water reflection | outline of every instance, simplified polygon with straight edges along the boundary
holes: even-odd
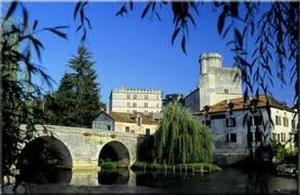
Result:
[[[114,171],[108,171],[102,170],[99,172],[98,173],[98,183],[101,184],[105,185],[120,184],[128,184],[130,176],[129,171],[128,169],[121,168]]]
[[[175,173],[168,171],[157,172],[143,171],[138,171],[140,172],[136,172],[136,185],[141,186],[153,187],[157,187],[162,188],[170,186],[175,185],[180,182],[192,180],[199,180],[203,179],[204,173]]]
[[[246,178],[245,189],[247,194],[259,193],[262,194],[268,194],[269,190],[268,185],[268,178],[265,174],[260,171],[255,171],[257,172],[249,172],[248,175],[247,180]]]
[[[20,170],[20,175],[17,176],[17,183],[18,183],[22,181],[32,183],[44,184],[49,183],[70,183],[70,182],[72,178],[72,170],[70,169],[52,168],[50,167],[42,169],[34,169],[32,167],[28,168],[24,168]]]
[[[207,193],[230,193],[249,194],[258,193],[263,194],[279,192],[284,193],[296,192],[296,188],[297,180],[293,178],[281,177],[266,173],[262,171],[257,172],[235,168],[223,168],[222,172],[210,173],[187,173],[159,172],[134,172],[128,169],[119,169],[116,171],[99,171],[93,170],[89,171],[85,170],[79,170],[71,172],[70,170],[60,170],[58,169],[47,175],[34,174],[30,171],[26,172],[22,171],[24,181],[41,183],[41,181],[52,183],[63,183],[70,182],[71,186],[88,186],[111,185],[140,186],[156,188],[168,193],[180,192]]]

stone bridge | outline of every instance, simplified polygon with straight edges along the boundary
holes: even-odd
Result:
[[[48,125],[37,125],[36,127],[37,131],[34,133],[34,137],[23,149],[21,153],[21,159],[23,153],[32,154],[32,156],[37,156],[31,152],[41,153],[41,143],[48,145],[51,150],[55,150],[55,152],[59,154],[61,163],[58,165],[64,168],[86,168],[84,167],[93,168],[91,167],[98,168],[98,164],[99,160],[108,159],[128,163],[129,166],[135,162],[137,157],[137,146],[140,135],[112,131],[108,131],[96,129],[72,127]],[[20,126],[24,129],[27,126]]]

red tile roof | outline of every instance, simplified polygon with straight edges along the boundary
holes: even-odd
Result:
[[[135,123],[136,123],[136,118],[139,114],[142,119],[142,124],[157,125],[159,122],[157,120],[151,119],[153,118],[149,115],[147,115],[140,113],[127,113],[115,112],[111,112],[107,115],[109,115],[117,122]]]
[[[247,100],[245,104],[244,99],[245,98],[238,98],[227,100],[222,101],[210,106],[205,106],[200,112],[200,114],[207,111],[209,113],[221,112],[225,112],[230,110],[230,106],[234,106],[232,108],[233,111],[237,110],[248,109],[251,105],[251,103],[255,103],[256,101],[256,107],[259,108],[266,107],[268,104],[270,107],[274,107],[279,109],[286,110],[293,112],[295,112],[295,111],[286,105],[277,100],[270,96],[260,95],[257,100],[256,96],[251,98],[251,100]]]

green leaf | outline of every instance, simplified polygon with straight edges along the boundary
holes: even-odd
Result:
[[[186,49],[186,40],[184,35],[182,38],[181,45],[181,47],[184,53],[187,54]]]
[[[120,16],[118,15],[123,16],[124,13],[127,13],[127,10],[125,6],[122,6],[120,10],[116,13],[116,16]]]
[[[144,18],[146,15],[152,3],[150,2],[149,2],[144,9],[142,14],[141,17],[142,18]]]
[[[174,30],[172,37],[172,42],[171,40],[172,44],[172,46],[180,30],[179,26],[176,30],[175,28],[175,32]]]
[[[224,12],[222,12],[219,17],[218,20],[218,32],[221,36],[223,28],[224,27],[225,19],[226,16]]]
[[[27,10],[23,5],[22,9],[23,17],[23,25],[26,29],[28,25],[28,11]]]
[[[35,20],[33,26],[32,30],[33,28],[33,31],[35,31],[38,25],[38,20]]]
[[[67,39],[67,37],[66,33],[64,33],[60,31],[56,30],[58,29],[52,28],[45,28],[45,30],[47,30],[59,36],[60,37],[65,38],[63,39]]]
[[[235,29],[234,33],[235,31],[235,37],[238,44],[239,48],[242,48],[243,44],[243,39],[239,30],[237,29]]]
[[[77,2],[77,3],[74,10],[73,16],[74,20],[76,19],[80,6],[81,8],[82,1],[81,1]]]
[[[18,1],[13,1],[10,5],[10,6],[4,19],[7,20],[14,12],[17,7],[18,3]]]

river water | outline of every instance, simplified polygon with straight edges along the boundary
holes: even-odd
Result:
[[[97,171],[78,170],[73,172],[69,171],[65,171],[58,173],[56,172],[54,177],[52,177],[52,182],[59,182],[59,185],[47,184],[35,185],[32,192],[46,192],[50,190],[55,190],[56,193],[65,193],[69,192],[74,193],[112,193],[117,192],[136,193],[134,192],[143,193],[172,193],[176,192],[181,193],[201,193],[205,194],[212,193],[227,193],[250,194],[256,193],[287,194],[295,194],[297,187],[297,181],[295,178],[285,177],[280,177],[267,173],[262,172],[246,171],[239,168],[227,167],[228,168],[223,168],[221,172],[209,173],[176,173],[176,174],[168,172],[136,172],[126,169],[120,169],[117,171],[110,172],[104,171],[97,172]]]

